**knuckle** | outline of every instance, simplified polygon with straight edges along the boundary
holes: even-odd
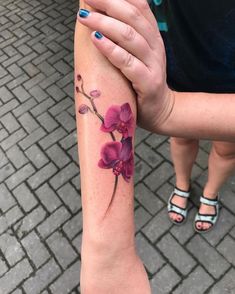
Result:
[[[136,20],[137,19],[141,16],[141,12],[140,11],[137,7],[133,6],[130,11],[129,18],[130,16],[130,19]]]
[[[125,67],[131,67],[133,64],[134,60],[134,56],[132,54],[128,53],[127,54],[125,57],[124,62],[123,62]]]
[[[128,41],[133,41],[135,39],[136,33],[134,29],[129,25],[126,25],[122,35],[123,35],[123,38]]]
[[[150,9],[149,6],[148,1],[144,0],[139,0],[138,5],[140,11],[141,11],[145,10]]]

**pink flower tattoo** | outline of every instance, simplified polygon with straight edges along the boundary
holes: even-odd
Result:
[[[101,158],[98,164],[99,167],[108,169],[112,169],[114,175],[117,176],[122,175],[125,181],[129,182],[130,179],[133,174],[133,170],[134,164],[132,148],[132,139],[133,138],[129,137],[125,139],[124,139],[120,142],[109,142],[103,145],[102,149],[101,150]]]
[[[133,131],[133,117],[130,106],[128,103],[126,103],[120,106],[111,106],[106,113],[103,124],[101,126],[101,130],[105,132],[112,132],[116,130],[123,135],[124,138],[128,138],[127,137],[132,135]]]
[[[109,107],[104,117],[99,113],[94,100],[101,96],[101,92],[98,90],[94,90],[90,91],[89,95],[85,92],[83,82],[81,75],[77,75],[77,81],[81,83],[81,85],[75,87],[77,93],[83,94],[90,102],[90,107],[86,104],[81,104],[78,110],[79,113],[83,115],[90,112],[97,116],[101,122],[100,130],[110,134],[112,141],[106,143],[101,147],[100,158],[98,162],[98,167],[105,169],[111,169],[115,177],[114,187],[110,202],[107,210],[109,209],[113,201],[116,192],[119,176],[121,175],[126,182],[129,182],[134,173],[134,160],[132,140],[134,131],[134,118],[129,103],[125,103],[121,105],[113,105]],[[122,136],[120,141],[117,141],[114,132],[118,132]]]

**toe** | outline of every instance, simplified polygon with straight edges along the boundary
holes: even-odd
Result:
[[[199,231],[202,227],[201,221],[200,223],[199,221],[196,225],[197,229],[199,229]]]
[[[177,221],[180,222],[182,221],[183,217],[180,215],[177,216]]]

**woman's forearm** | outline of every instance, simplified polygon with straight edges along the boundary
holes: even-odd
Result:
[[[185,137],[199,139],[208,139],[226,141],[231,141],[235,142],[235,94],[224,94],[197,92],[179,92],[173,91],[172,100],[173,98],[173,106],[166,120],[162,124],[157,127],[156,132],[166,135],[178,137]]]
[[[133,170],[134,134],[136,118],[136,112],[135,95],[128,82],[120,72],[116,69],[104,58],[90,41],[90,31],[77,23],[75,35],[75,103],[78,141],[79,159],[81,174],[81,180],[83,215],[83,251],[95,245],[101,249],[106,250],[105,246],[109,246],[115,250],[134,245],[133,198]],[[114,126],[112,130],[108,128],[108,122]]]

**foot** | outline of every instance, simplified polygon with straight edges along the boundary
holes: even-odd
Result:
[[[175,193],[171,201],[172,203],[184,209],[187,207],[187,203],[188,199],[186,198],[181,197],[176,195]],[[169,212],[169,215],[172,220],[177,222],[181,222],[183,220],[183,216],[175,212]]]
[[[206,204],[201,203],[200,205],[199,212],[201,214],[210,215],[214,215],[216,213],[216,209],[215,206],[211,206]],[[195,225],[198,230],[206,230],[211,229],[209,228],[213,225],[211,224],[210,223],[201,221],[202,222],[197,222]]]

